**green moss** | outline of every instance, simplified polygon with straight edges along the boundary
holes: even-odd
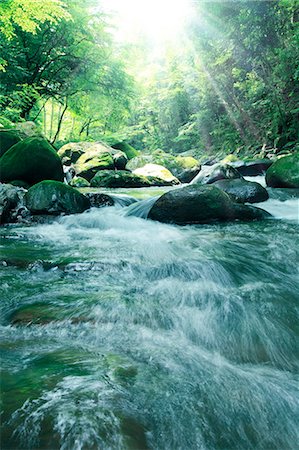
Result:
[[[239,160],[238,159],[234,154],[231,154],[227,155],[223,160],[222,158],[221,164],[226,164],[231,162],[235,162]]]
[[[114,169],[114,162],[111,153],[107,152],[100,152],[95,148],[87,151],[82,155],[80,157],[75,165],[75,169],[78,175],[90,181],[93,176],[100,170],[105,170]]]
[[[11,147],[1,158],[1,165],[0,182],[9,182],[13,180],[21,180],[27,182],[30,186],[43,180],[52,180],[63,181],[64,177],[62,165],[60,159],[55,150],[45,138],[35,137],[31,137],[19,142]]]
[[[26,207],[34,214],[41,214],[43,213],[57,215],[61,213],[73,214],[82,212],[89,208],[90,208],[90,202],[88,198],[75,189],[60,182],[50,180],[41,182],[35,185],[29,189],[25,196]]]
[[[292,188],[299,188],[299,152],[294,154],[282,157],[273,163],[266,173],[266,179],[267,185],[271,187]]]
[[[187,169],[191,169],[195,167],[199,166],[199,164],[198,160],[197,160],[191,156],[179,156],[175,158],[175,159],[180,168]]]
[[[112,144],[112,148],[119,150],[120,150],[125,153],[127,157],[129,160],[137,156],[138,156],[139,152],[133,147],[125,142],[119,142],[113,145]]]
[[[10,130],[0,130],[0,158],[5,153],[14,145],[21,141],[21,139],[19,135],[16,131]]]
[[[90,183],[85,179],[81,177],[75,177],[69,182],[70,186],[78,188],[87,187],[91,186],[90,185]]]
[[[124,188],[142,187],[146,187],[151,185],[151,183],[146,177],[138,175],[125,171],[112,171],[104,170],[99,172],[91,179],[91,186],[94,187]]]

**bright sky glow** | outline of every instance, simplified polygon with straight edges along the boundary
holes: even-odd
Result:
[[[154,43],[158,44],[164,41],[171,41],[176,39],[183,30],[186,20],[191,16],[192,12],[191,0],[100,0],[100,3],[103,7],[104,11],[114,14],[116,19],[114,23],[117,28],[117,38],[129,42],[134,42],[142,35],[149,39]]]

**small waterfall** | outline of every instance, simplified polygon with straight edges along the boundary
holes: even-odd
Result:
[[[134,197],[124,194],[113,194],[109,193],[108,195],[114,200],[115,204],[115,206],[123,207],[127,207],[139,201]]]
[[[126,216],[133,216],[145,219],[147,219],[150,210],[156,201],[160,196],[156,196],[138,202],[131,205],[125,209],[124,214]]]

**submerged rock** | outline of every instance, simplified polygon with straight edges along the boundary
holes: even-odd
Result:
[[[60,159],[55,150],[45,138],[36,137],[28,138],[12,146],[1,158],[0,182],[9,182],[13,180],[21,180],[27,182],[30,186],[43,180],[50,180],[63,181],[64,177],[62,165]]]
[[[197,176],[190,182],[193,184],[211,184],[218,180],[227,179],[231,179],[242,178],[239,172],[234,168],[227,164],[215,164],[211,166],[204,166]]]
[[[156,164],[146,164],[146,165],[133,171],[133,174],[139,175],[147,177],[151,177],[159,179],[166,185],[175,185],[180,183],[178,179],[167,169],[163,166]]]
[[[30,188],[25,195],[25,202],[28,209],[34,214],[41,214],[45,213],[47,214],[58,215],[62,213],[71,214],[80,213],[90,208],[90,200],[85,196],[75,189],[60,182],[53,181],[44,181],[37,184]]]
[[[174,223],[180,225],[202,223],[209,223],[217,221],[246,220],[262,219],[271,216],[268,213],[258,208],[241,205],[234,203],[226,193],[214,186],[189,185],[185,187],[167,192],[157,200],[149,212],[148,217],[150,219],[168,223]]]
[[[17,132],[13,130],[0,130],[0,158],[5,153],[14,145],[21,141],[21,139],[18,132]]]
[[[239,178],[240,179],[226,180],[220,180],[212,183],[217,187],[223,191],[230,195],[233,200],[239,203],[255,203],[262,202],[268,200],[269,195],[266,189],[258,183],[254,182],[250,182]]]
[[[280,158],[272,164],[272,166],[267,170],[266,175],[266,181],[267,185],[271,187],[286,188],[299,188],[299,152],[294,154],[288,155]]]
[[[237,161],[229,162],[230,165],[238,170],[239,173],[243,176],[254,176],[263,175],[267,170],[273,163],[274,162],[269,159],[264,158],[266,159],[262,159],[250,161]]]

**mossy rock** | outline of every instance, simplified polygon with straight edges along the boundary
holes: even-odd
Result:
[[[200,165],[198,161],[194,158],[190,156],[175,156],[169,153],[167,153],[161,150],[157,150],[150,154],[141,154],[128,162],[127,167],[128,169],[134,171],[143,167],[148,164],[153,164],[160,165],[164,167],[170,171],[179,181],[184,182],[189,182],[198,173],[200,169]]]
[[[90,208],[90,202],[88,198],[75,189],[60,182],[54,181],[42,181],[29,189],[25,195],[25,202],[28,209],[34,214],[44,214],[58,215],[62,213],[70,214],[81,213]]]
[[[75,165],[75,168],[77,175],[82,177],[90,181],[95,175],[99,170],[113,170],[115,166],[114,167],[114,162],[113,157],[111,153],[107,151],[106,152],[102,152],[98,150],[97,146],[94,146],[84,153],[80,157]]]
[[[133,147],[125,142],[119,142],[117,143],[112,145],[112,148],[122,151],[127,157],[130,160],[137,156],[138,156],[139,152]]]
[[[43,180],[50,180],[63,181],[64,178],[63,169],[60,159],[55,150],[49,143],[48,141],[40,137],[34,137],[30,138],[27,138],[12,146],[1,158],[1,165],[0,182],[9,182],[13,180],[21,180],[27,182],[30,186]]]
[[[0,128],[0,157],[4,155],[11,147],[21,141],[21,139],[17,131],[11,130],[1,130]]]
[[[124,171],[114,171],[104,170],[99,172],[91,179],[91,186],[94,187],[120,188],[128,188],[143,187],[147,187],[152,185],[151,181],[146,178],[146,177],[134,174],[130,172]]]
[[[75,176],[69,183],[70,186],[77,188],[89,187],[90,185],[90,183],[84,178],[77,176]]]
[[[230,195],[233,200],[239,203],[255,203],[262,202],[268,200],[269,195],[266,189],[257,182],[252,182],[244,180],[239,178],[240,179],[224,180],[220,180],[212,184],[225,192]]]
[[[267,185],[271,187],[284,188],[299,188],[299,152],[294,154],[288,155],[280,158],[273,163],[266,173],[266,181]]]
[[[221,160],[221,164],[229,164],[229,163],[238,161],[238,157],[237,156],[233,154],[230,154],[228,155],[224,158]]]
[[[140,168],[133,171],[133,173],[139,175],[147,177],[153,177],[159,179],[163,183],[166,185],[175,185],[180,183],[178,179],[166,168],[163,166],[156,164],[146,164],[146,165]]]
[[[173,190],[166,193],[157,200],[149,212],[148,218],[154,220],[167,223],[172,223],[180,225],[213,223],[218,221],[221,222],[236,220],[248,220],[263,219],[270,216],[268,213],[258,208],[241,205],[234,203],[226,193],[214,186],[208,185],[190,185],[183,188]]]

